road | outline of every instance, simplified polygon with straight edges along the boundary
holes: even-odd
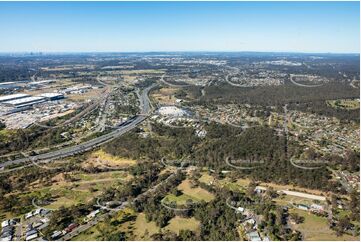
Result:
[[[160,79],[160,82],[164,83],[166,85],[173,87],[188,87],[192,85],[188,84],[173,84],[168,82],[164,80],[165,74],[163,74]]]
[[[121,209],[124,209],[128,204],[128,202],[125,202],[123,203],[115,209],[96,217],[92,220],[84,224],[79,226],[72,231],[68,233],[59,239],[61,241],[71,240],[72,238],[94,226],[100,222],[106,219],[110,216],[114,215],[115,213]]]
[[[121,205],[97,217],[96,217],[92,220],[76,228],[71,232],[65,235],[58,240],[64,241],[69,240],[90,228],[94,226],[100,222],[112,216],[120,210],[124,209],[125,207],[129,205],[129,202],[123,202]],[[176,174],[177,173],[173,173],[164,180],[149,189],[143,193],[138,195],[132,202],[134,203],[135,202],[139,199],[144,196],[146,196],[150,193],[154,193],[160,186],[168,181],[173,178]]]
[[[290,81],[294,84],[301,87],[312,87],[310,88],[315,87],[319,87],[325,85],[323,84],[315,84],[311,85],[303,84],[297,82],[293,80],[294,75],[292,74],[290,74]]]
[[[136,116],[131,122],[124,124],[126,125],[118,126],[115,130],[111,132],[78,145],[73,146],[46,153],[14,160],[3,162],[5,163],[0,164],[0,168],[6,167],[12,165],[18,165],[23,163],[27,163],[41,161],[46,161],[48,162],[56,159],[60,159],[88,151],[92,149],[110,141],[128,132],[134,128],[146,119],[151,109],[148,94],[151,89],[155,87],[155,83],[142,91],[140,95],[140,105],[141,115]],[[2,173],[9,171],[10,170],[3,170]]]

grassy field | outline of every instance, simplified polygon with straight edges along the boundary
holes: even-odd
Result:
[[[329,228],[327,218],[317,216],[301,210],[295,209],[290,209],[291,214],[293,212],[297,213],[305,218],[305,220],[302,224],[293,225],[295,229],[299,230],[303,235],[305,240],[313,240],[331,241],[339,240],[337,241],[352,240],[359,240],[359,237],[355,237],[348,235],[344,235],[340,237],[337,237],[334,231]]]
[[[194,202],[197,202],[204,201],[208,202],[214,199],[214,195],[207,191],[199,187],[192,187],[190,182],[187,178],[187,180],[185,180],[180,184],[179,184],[177,188],[182,192],[182,194],[178,196],[176,196],[172,194],[169,194],[162,200],[167,204],[174,202],[178,205],[185,205],[189,199],[190,200]]]
[[[214,178],[206,172],[203,172],[200,178],[199,177],[199,182],[200,182],[204,183],[208,185],[212,184],[212,183],[214,180]]]
[[[84,162],[83,166],[86,167],[90,166],[97,167],[101,168],[103,166],[110,167],[123,168],[131,166],[136,164],[138,162],[135,160],[113,156],[112,156],[101,149],[94,152],[93,152],[88,160]]]
[[[310,205],[315,203],[315,201],[311,199],[298,197],[296,196],[286,195],[282,195],[272,200],[275,201],[277,205],[287,206],[292,204],[302,204],[310,206]],[[325,203],[323,202],[319,204],[321,205],[325,205]]]
[[[153,92],[151,95],[151,98],[155,100],[157,102],[162,105],[174,105],[176,100],[175,96],[174,95],[178,89],[176,88],[165,87]]]
[[[138,215],[134,225],[134,232],[135,240],[150,240],[150,236],[158,232],[159,231],[159,227],[153,221],[149,222],[146,221],[145,214],[143,213],[138,214]]]
[[[187,229],[193,231],[198,232],[200,228],[200,222],[194,218],[184,218],[177,216],[170,220],[168,225],[163,229],[165,230],[169,230],[174,232],[178,234],[180,230],[185,230]]]
[[[307,193],[317,195],[324,195],[322,191],[318,190],[304,188],[292,185],[283,185],[272,183],[266,183],[262,182],[257,185],[264,187],[271,187],[275,190],[289,190]],[[215,180],[214,182],[219,185],[223,187],[226,187],[232,190],[243,190],[249,185],[250,181],[249,179],[237,179],[237,181],[233,182],[228,178],[225,178],[221,180]],[[213,179],[212,176],[211,176],[206,173],[204,173],[200,179],[199,180],[199,181],[207,183]]]
[[[132,209],[126,208],[124,210],[120,211],[113,217],[109,220],[103,221],[76,236],[76,237],[72,238],[72,240],[77,241],[88,241],[103,240],[107,239],[110,234],[115,234],[126,231],[128,232],[129,228],[133,226],[130,225],[133,224],[132,219],[130,221],[124,222],[125,217],[134,216],[135,212]]]
[[[178,185],[178,189],[184,193],[182,194],[184,194],[194,199],[199,201],[202,200],[208,202],[214,199],[214,195],[206,190],[199,187],[192,187],[190,180],[187,179],[182,182],[182,183]]]
[[[101,194],[106,188],[119,186],[123,182],[131,178],[125,171],[109,171],[107,172],[102,172],[94,174],[83,173],[83,172],[65,174],[61,173],[55,176],[51,179],[52,185],[50,186],[43,186],[41,183],[37,182],[32,183],[28,190],[24,192],[14,193],[15,196],[17,194],[21,197],[35,197],[39,199],[46,197],[50,197],[54,200],[49,205],[43,206],[50,209],[57,209],[62,206],[67,207],[78,204],[90,202],[94,198]]]

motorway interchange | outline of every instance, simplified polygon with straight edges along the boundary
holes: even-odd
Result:
[[[140,114],[135,116],[124,122],[115,127],[115,130],[111,131],[111,132],[80,144],[65,148],[34,156],[31,156],[14,160],[7,161],[0,164],[1,173],[9,172],[13,170],[21,169],[27,165],[32,165],[37,162],[49,162],[53,160],[67,157],[85,152],[90,150],[114,139],[133,129],[147,118],[151,110],[151,106],[150,101],[148,95],[149,91],[157,85],[155,83],[141,91],[139,95],[139,105],[141,112]],[[11,169],[5,169],[6,167],[11,166],[16,166],[24,163],[25,166],[18,167]]]

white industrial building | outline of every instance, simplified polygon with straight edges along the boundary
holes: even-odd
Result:
[[[8,95],[4,96],[0,96],[0,103],[6,102],[19,99],[26,98],[26,97],[30,97],[30,95],[28,94],[19,93],[17,94]]]
[[[186,116],[187,114],[188,113],[184,110],[175,106],[166,106],[164,107],[160,107],[158,111],[160,115],[169,116],[175,116],[179,117],[182,116]]]
[[[10,100],[11,101],[2,102],[3,105],[13,107],[19,108],[22,107],[31,106],[35,104],[41,103],[46,101],[46,98],[44,97],[30,97],[32,96],[18,99]]]
[[[64,94],[60,93],[43,93],[38,96],[43,97],[47,99],[48,100],[57,100],[62,99],[64,98]]]

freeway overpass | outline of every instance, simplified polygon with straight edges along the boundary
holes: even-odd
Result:
[[[11,165],[18,165],[24,163],[34,162],[43,160],[45,161],[49,161],[63,158],[82,153],[90,150],[101,145],[110,141],[128,132],[134,128],[146,119],[151,109],[150,105],[150,101],[148,95],[149,91],[157,85],[153,84],[142,91],[139,95],[139,100],[140,104],[141,114],[136,116],[124,125],[120,125],[113,131],[109,133],[80,144],[74,146],[68,147],[61,149],[38,155],[4,162],[0,164],[0,168],[4,168]],[[2,171],[6,172],[7,170]]]

